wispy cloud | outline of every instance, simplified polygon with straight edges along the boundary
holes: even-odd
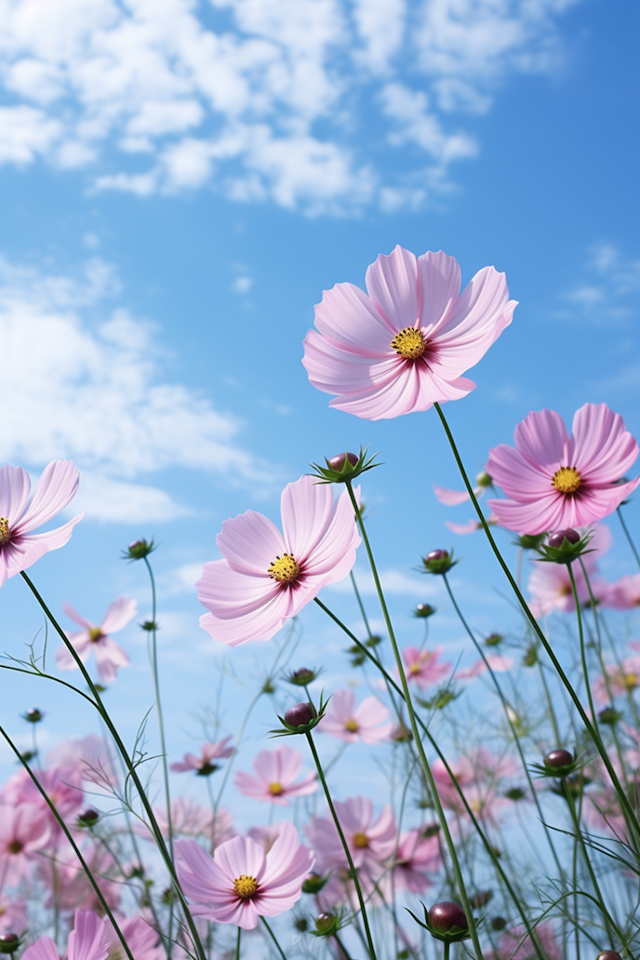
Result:
[[[5,92],[0,114],[0,162],[24,165],[41,158],[61,169],[85,168],[94,189],[126,191],[139,196],[194,190],[210,183],[232,200],[247,202],[271,200],[284,207],[343,214],[373,202],[388,209],[421,203],[433,193],[450,187],[451,164],[474,155],[477,146],[462,125],[466,114],[488,112],[497,91],[512,73],[550,73],[563,56],[557,18],[577,0],[274,0],[139,0],[124,5],[115,0],[15,0],[0,6],[0,80]],[[414,147],[408,169],[406,146]]]
[[[0,403],[5,412],[0,439],[0,462],[18,462],[35,469],[55,458],[72,458],[84,472],[79,500],[90,516],[105,521],[163,521],[186,515],[191,511],[149,480],[169,467],[205,471],[235,483],[269,482],[266,466],[243,448],[239,440],[242,424],[232,414],[215,409],[210,399],[180,383],[169,382],[164,371],[167,356],[156,328],[122,309],[108,310],[108,299],[118,295],[119,285],[112,268],[97,258],[88,262],[81,277],[45,275],[0,261],[0,349],[3,359],[3,374],[0,380]]]
[[[622,326],[626,325],[637,315],[640,286],[640,259],[625,256],[614,244],[598,243],[590,248],[581,276],[578,281],[561,295],[564,306],[553,314],[557,318],[591,323],[595,325],[608,325],[615,323]]]

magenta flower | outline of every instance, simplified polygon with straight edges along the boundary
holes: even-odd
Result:
[[[75,914],[74,929],[69,935],[66,956],[66,960],[107,960],[110,944],[106,920],[102,919],[92,912],[84,912],[77,910]],[[48,937],[41,937],[36,942],[26,949],[23,955],[24,960],[59,960],[58,952],[53,940]]]
[[[30,534],[33,530],[49,521],[65,508],[77,491],[79,480],[79,473],[71,461],[52,461],[43,472],[31,501],[27,506],[31,486],[29,476],[23,468],[6,465],[0,466],[0,587],[9,578],[28,568],[50,550],[58,549],[66,544],[71,536],[73,528],[82,518],[83,513],[57,529],[38,534]]]
[[[437,684],[451,674],[452,666],[449,662],[440,663],[439,659],[443,651],[443,646],[439,645],[433,651],[425,650],[420,650],[416,647],[405,647],[402,652],[406,676],[409,683],[414,682],[420,689]]]
[[[638,455],[638,444],[626,430],[621,416],[612,412],[604,403],[596,405],[587,403],[575,413],[571,438],[559,414],[550,410],[531,412],[516,428],[514,434],[516,450],[502,443],[490,451],[486,469],[508,498],[487,501],[502,526],[529,535],[587,525],[612,513],[637,486],[640,478],[624,483],[619,482]]]
[[[66,823],[72,820],[80,813],[84,800],[80,773],[76,767],[53,766],[45,770],[35,770],[35,776],[59,814]],[[45,800],[26,770],[22,768],[5,782],[0,795],[0,801],[14,806],[19,809],[26,808],[40,811],[40,815],[48,826],[51,843],[59,842],[65,835]]]
[[[287,619],[294,616],[317,595],[321,588],[346,576],[355,562],[356,549],[360,542],[352,506],[346,489],[334,503],[330,485],[320,484],[307,474],[285,488],[281,496],[282,534],[268,518],[251,510],[225,522],[216,542],[225,559],[207,563],[197,584],[199,600],[211,611],[200,618],[201,625],[215,640],[234,646],[253,640],[268,640],[279,630]]]
[[[0,887],[16,885],[30,873],[30,864],[41,850],[47,846],[51,838],[48,819],[40,807],[24,801],[18,806],[9,798],[4,795],[0,799]]]
[[[214,771],[218,766],[212,761],[230,758],[234,751],[234,747],[230,745],[231,737],[227,737],[215,743],[206,742],[202,745],[200,758],[191,753],[185,754],[182,762],[175,762],[170,765],[171,770],[178,772],[185,772],[193,769],[200,775],[206,776]]]
[[[175,844],[178,877],[185,893],[196,905],[191,911],[197,916],[247,929],[255,929],[260,916],[272,917],[291,909],[301,896],[303,881],[314,866],[314,856],[308,848],[300,844],[297,831],[291,823],[285,823],[269,852],[265,854],[262,846],[253,839],[237,836],[218,847],[213,858],[206,853],[199,844],[190,840],[179,841]]]
[[[499,937],[498,948],[494,956],[494,960],[536,960],[539,954],[523,926],[519,926],[508,929]],[[545,921],[536,925],[534,935],[541,949],[542,954],[549,960],[562,960],[563,952],[556,941],[552,921]]]
[[[396,823],[390,805],[386,805],[377,820],[373,823],[373,804],[368,798],[354,797],[343,802],[335,801],[334,805],[356,869],[366,868],[375,875],[380,872],[381,865],[395,850],[397,835]],[[306,833],[316,852],[321,869],[324,870],[349,866],[348,862],[333,820],[329,818],[314,816],[307,826]]]
[[[298,752],[287,746],[282,746],[272,751],[266,750],[260,751],[254,759],[253,766],[258,776],[254,777],[245,772],[238,772],[235,777],[235,785],[243,795],[280,805],[287,805],[290,798],[307,795],[319,789],[315,773],[310,773],[295,784],[302,762],[302,757]]]
[[[315,312],[316,331],[310,331],[305,340],[304,364],[312,384],[321,391],[338,395],[329,405],[372,421],[427,409],[435,402],[445,402],[466,396],[476,385],[460,375],[476,364],[511,321],[516,302],[509,301],[505,276],[488,266],[477,273],[460,296],[461,275],[458,261],[442,252],[428,252],[418,258],[398,245],[389,257],[381,255],[366,271],[367,295],[352,283],[341,283],[325,293]]]
[[[405,833],[401,834],[393,861],[393,871],[394,885],[397,890],[405,889],[415,893],[420,893],[432,886],[432,882],[427,874],[438,872],[442,863],[439,840],[437,834],[426,838],[420,829],[415,828]]]
[[[364,698],[356,709],[355,704],[355,696],[352,690],[344,689],[334,693],[329,702],[326,713],[319,725],[320,731],[340,739],[347,743],[353,743],[360,740],[367,744],[374,744],[389,739],[393,729],[393,722],[387,722],[390,713],[389,709],[374,696]]]
[[[68,604],[64,604],[64,609],[68,617],[84,628],[78,632],[67,632],[67,636],[83,663],[86,662],[92,650],[95,652],[97,669],[102,683],[109,683],[116,679],[119,668],[130,665],[130,659],[127,653],[111,639],[110,634],[123,629],[137,613],[137,604],[134,599],[123,596],[116,599],[107,609],[101,625],[94,625],[79,614]],[[59,668],[64,671],[77,669],[77,664],[66,647],[56,649],[55,655]]]

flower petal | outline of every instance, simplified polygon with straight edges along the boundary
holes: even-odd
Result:
[[[30,481],[28,473],[21,467],[15,467],[3,464],[0,468],[0,516],[8,521],[10,531],[22,515],[30,490]]]
[[[216,539],[217,546],[231,567],[239,572],[254,575],[268,576],[268,568],[275,558],[285,552],[285,545],[280,532],[270,519],[260,513],[250,510],[234,518],[226,520],[222,525],[222,530]]]
[[[366,287],[373,303],[395,332],[403,328],[416,326],[419,319],[418,284],[418,270],[415,254],[397,245],[390,255],[379,255],[374,264],[369,267],[366,274]]]
[[[436,326],[447,318],[459,297],[461,282],[461,274],[458,262],[455,258],[447,255],[443,251],[433,252],[429,251],[417,259],[420,294],[419,306],[421,325],[424,328]]]
[[[24,534],[47,522],[64,509],[71,500],[77,491],[79,483],[79,473],[72,461],[65,461],[57,460],[50,463],[44,470],[39,480],[32,500],[24,515],[15,527],[15,533]]]
[[[108,608],[103,619],[101,627],[103,633],[108,634],[121,630],[137,615],[137,603],[135,599],[126,596],[122,596],[114,600]]]

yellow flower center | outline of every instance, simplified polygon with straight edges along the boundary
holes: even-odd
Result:
[[[369,845],[369,840],[366,834],[362,832],[357,832],[359,833],[354,834],[353,839],[354,846],[359,849],[367,848]]]
[[[421,330],[415,327],[406,327],[399,332],[392,340],[390,345],[396,352],[401,357],[408,360],[418,360],[424,353],[427,346],[427,342]]]
[[[581,484],[581,476],[575,467],[561,467],[553,476],[551,483],[558,491],[564,494],[572,494],[576,492]]]
[[[234,880],[234,888],[237,895],[243,899],[249,899],[254,896],[257,891],[258,887],[256,879],[250,876],[242,874],[238,878]]]
[[[412,663],[409,669],[409,674],[414,675],[420,673],[421,669],[421,665],[419,662],[415,662],[413,663]]]
[[[354,719],[349,719],[351,720],[346,721],[344,725],[345,729],[350,732],[356,732],[359,730],[359,726],[358,722]]]
[[[278,796],[284,793],[284,787],[278,782],[273,782],[268,785],[268,790],[270,794],[274,796]]]
[[[0,517],[0,547],[4,546],[10,540],[11,536],[11,532],[9,528],[8,521],[5,517]]]
[[[271,564],[267,572],[271,578],[283,583],[290,583],[296,580],[300,573],[300,567],[292,554],[284,553],[281,558],[279,555]]]
[[[635,689],[638,685],[638,675],[635,673],[624,673],[624,684],[626,688],[630,690]]]
[[[94,643],[99,641],[103,636],[102,631],[100,627],[93,627],[89,629],[89,635],[90,641]]]

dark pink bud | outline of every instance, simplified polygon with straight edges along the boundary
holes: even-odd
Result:
[[[568,751],[561,748],[550,751],[544,758],[544,762],[545,766],[555,769],[563,768],[571,765],[574,761],[573,755]]]
[[[429,552],[425,558],[427,562],[433,561],[437,561],[446,559],[449,555],[448,551],[443,549],[436,549]]]
[[[571,528],[567,528],[553,533],[548,537],[548,546],[555,548],[560,548],[565,540],[572,544],[576,544],[580,539],[580,534],[575,530]]]
[[[345,457],[351,465],[355,467],[358,462],[358,456],[350,452],[344,452],[334,456],[328,460],[329,467],[334,470],[341,471],[345,463]]]
[[[621,955],[617,951],[611,950],[605,950],[600,952],[596,958],[596,960],[622,960]]]
[[[284,718],[287,724],[294,726],[300,726],[309,723],[316,715],[316,711],[309,702],[297,704],[290,708],[285,714]]]
[[[468,929],[468,923],[462,906],[454,902],[448,901],[442,901],[432,906],[428,913],[428,921],[431,928],[438,934],[445,934],[455,927],[465,930]]]

